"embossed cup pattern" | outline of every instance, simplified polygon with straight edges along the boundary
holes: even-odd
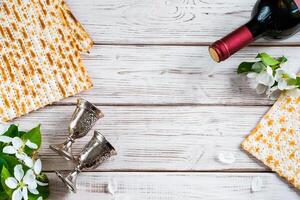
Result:
[[[83,99],[78,99],[76,108],[72,116],[69,126],[69,135],[67,139],[64,143],[56,145],[50,145],[51,149],[56,152],[67,160],[74,160],[74,157],[72,153],[72,145],[75,141],[75,140],[83,137],[88,134],[88,133],[100,118],[104,117],[103,113],[96,106],[89,102]]]
[[[61,172],[57,171],[55,172],[58,176],[66,185],[72,192],[76,192],[76,180],[78,175],[82,170],[91,168],[95,168],[97,167],[106,160],[112,156],[117,154],[115,149],[114,148],[105,138],[100,132],[96,131],[95,131],[93,136],[89,142],[85,145],[77,159],[78,165],[66,176],[64,176]]]

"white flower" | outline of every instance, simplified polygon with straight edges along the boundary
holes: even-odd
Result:
[[[293,73],[286,69],[280,68],[276,70],[275,80],[278,82],[278,89],[281,90],[290,90],[296,88],[296,86],[294,85],[288,85],[288,79],[296,79],[296,74]]]
[[[254,87],[256,90],[257,94],[263,94],[271,87],[275,84],[275,80],[273,75],[273,71],[271,67],[267,66],[258,73],[254,72],[251,72],[247,74],[247,76],[250,80],[251,79],[255,80]]]
[[[35,176],[39,176],[42,170],[42,163],[40,159],[36,159],[38,160],[34,161],[34,163],[32,167],[31,167],[35,175]],[[37,184],[41,186],[47,186],[48,184],[49,183],[44,183],[40,181],[36,180]]]
[[[28,189],[29,191],[29,192],[36,195],[39,194],[38,190],[35,188],[37,188],[37,184],[35,178],[34,172],[30,169],[26,172],[25,176],[24,177],[24,172],[22,168],[22,165],[16,165],[14,169],[14,177],[10,177],[5,180],[5,184],[11,189],[14,190],[14,191],[12,195],[12,200],[20,200],[23,198],[24,200],[28,200]]]
[[[6,131],[8,127],[1,123],[0,126],[0,142],[6,143],[10,143],[12,139],[11,137],[5,136],[3,135]]]
[[[29,167],[33,166],[33,162],[32,160],[24,151],[25,146],[26,146],[32,149],[37,149],[38,147],[37,145],[28,140],[23,141],[22,139],[18,137],[14,137],[11,141],[12,145],[6,146],[3,148],[3,152],[9,154],[15,154],[15,155],[19,160],[24,161],[25,164]]]
[[[38,160],[34,161],[33,170],[35,174],[35,175],[39,175],[41,173],[42,167],[42,163],[40,159],[36,159]]]
[[[261,84],[269,87],[273,86],[275,84],[275,80],[273,75],[273,71],[271,67],[269,66],[266,67],[266,68],[259,73],[253,72],[247,74],[247,77],[251,79],[255,79],[257,83],[257,84]]]

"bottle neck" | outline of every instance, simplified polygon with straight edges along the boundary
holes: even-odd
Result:
[[[300,8],[300,0],[294,0],[294,1],[297,6],[299,10]]]
[[[211,56],[216,62],[220,62],[225,60],[232,55],[244,47],[248,45],[254,41],[255,37],[252,33],[250,28],[248,28],[247,24],[242,26],[228,35],[212,44],[209,48],[209,52]]]
[[[245,25],[251,33],[254,40],[258,39],[258,38],[262,37],[266,30],[266,21],[265,23],[259,22],[254,18],[251,20],[246,24]]]

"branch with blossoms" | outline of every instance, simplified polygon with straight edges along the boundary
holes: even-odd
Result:
[[[6,131],[0,134],[0,169],[1,173],[0,196],[0,200],[6,200],[10,199],[15,200],[42,200],[48,198],[49,194],[48,178],[42,171],[42,163],[38,156],[38,151],[41,145],[41,140],[40,125],[27,132],[18,130],[18,126],[12,124]]]
[[[248,78],[254,81],[254,86],[258,94],[266,94],[271,100],[275,100],[278,98],[282,91],[287,91],[296,90],[300,89],[300,77],[297,77],[295,73],[294,73],[289,69],[282,65],[287,62],[287,58],[283,56],[278,58],[274,58],[266,53],[259,53],[256,58],[260,60],[253,62],[242,62],[239,66],[237,72],[239,74],[246,74]]]

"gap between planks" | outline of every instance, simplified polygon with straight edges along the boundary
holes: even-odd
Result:
[[[118,103],[117,104],[99,103],[95,103],[91,102],[95,105],[98,106],[107,106],[126,107],[130,106],[133,107],[214,107],[218,106],[231,107],[242,107],[240,106],[247,107],[262,107],[269,106],[273,105],[273,103],[269,104],[255,104],[247,103],[249,104],[240,103],[236,103],[216,104],[211,104],[191,103],[176,103],[156,104],[136,104],[126,103],[122,104]],[[76,102],[57,102],[52,104],[54,106],[75,106],[76,104]]]
[[[235,169],[231,170],[187,170],[141,170],[137,169],[131,170],[99,170],[92,169],[90,170],[84,170],[80,173],[137,173],[135,172],[144,173],[225,173],[223,174],[230,173],[235,173],[239,174],[246,173],[263,173],[276,174],[276,172],[264,170],[240,170]],[[43,172],[47,173],[51,173],[56,171],[58,170],[44,170]],[[58,171],[67,172],[71,170],[69,170],[60,170]]]
[[[184,46],[206,47],[204,46],[208,47],[211,43],[212,42],[208,42],[202,43],[204,42],[194,43],[152,43],[102,43],[96,42],[95,41],[94,46],[138,46],[176,46],[180,47],[181,46],[186,47]],[[266,42],[264,43],[253,43],[248,46],[249,47],[300,47],[300,43],[280,43]]]

